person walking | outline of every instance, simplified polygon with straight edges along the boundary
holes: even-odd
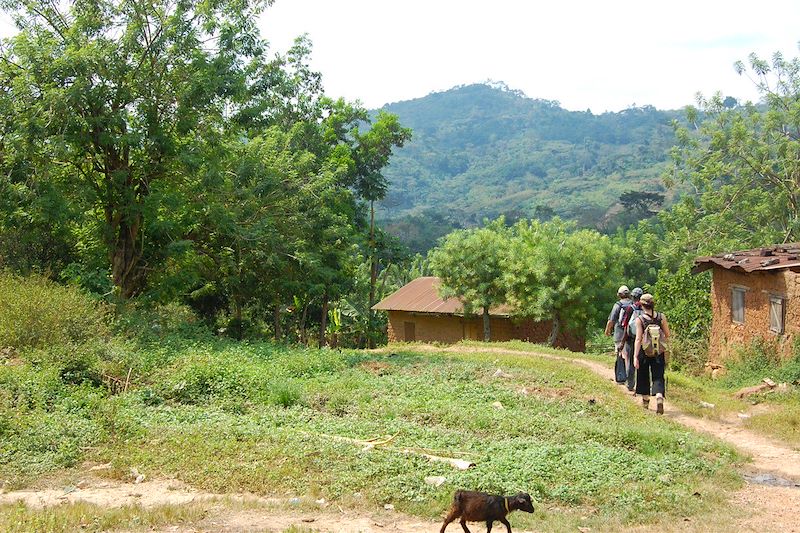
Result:
[[[649,409],[651,393],[656,395],[657,408],[656,412],[662,415],[664,411],[665,379],[666,358],[665,358],[667,341],[670,335],[669,327],[666,316],[655,311],[655,303],[652,294],[643,294],[640,299],[642,314],[636,318],[636,336],[634,348],[634,362],[636,370],[636,393],[642,396],[642,404],[645,409]]]
[[[625,335],[625,331],[620,320],[620,316],[627,312],[632,303],[630,296],[630,291],[627,286],[623,285],[619,287],[617,295],[618,300],[614,305],[609,316],[605,330],[605,335],[610,336],[613,334],[615,349],[615,371],[617,383],[624,383],[627,379],[625,374],[623,352]]]
[[[643,294],[643,289],[639,287],[635,287],[630,293],[632,304],[627,310],[628,315],[621,319],[625,328],[625,336],[624,357],[626,365],[626,383],[627,389],[631,392],[635,392],[636,378],[636,368],[634,362],[636,331],[636,320],[642,313],[642,308],[640,299]]]

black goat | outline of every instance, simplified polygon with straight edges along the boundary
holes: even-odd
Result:
[[[454,496],[452,506],[441,528],[440,533],[444,533],[446,526],[457,518],[461,517],[460,523],[465,533],[471,533],[465,522],[486,522],[487,533],[491,532],[493,521],[499,521],[507,527],[507,533],[511,533],[511,527],[506,517],[511,511],[518,510],[533,513],[534,509],[529,493],[519,493],[513,496],[496,496],[481,492],[458,490]]]

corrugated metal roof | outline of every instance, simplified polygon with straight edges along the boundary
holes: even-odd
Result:
[[[710,256],[699,257],[695,259],[692,272],[696,274],[709,269],[716,265],[729,270],[736,270],[748,273],[755,271],[791,270],[800,272],[800,243],[786,244]]]
[[[442,299],[438,294],[438,289],[441,283],[439,277],[420,277],[407,284],[372,307],[373,310],[401,311],[424,313],[463,315],[463,302],[457,298]],[[506,305],[490,308],[490,316],[511,316],[512,308]]]

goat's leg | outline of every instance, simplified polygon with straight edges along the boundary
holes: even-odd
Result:
[[[491,533],[492,525],[493,527],[493,522],[492,520],[488,520],[486,524],[487,524],[487,533]]]
[[[499,519],[501,523],[502,523],[506,526],[507,530],[507,533],[512,533],[511,529],[510,524],[506,518],[505,517]]]
[[[442,526],[440,530],[440,533],[444,533],[446,527],[453,521],[458,517],[458,512],[455,510],[451,510],[446,517]]]
[[[466,521],[466,520],[463,516],[460,521],[460,523],[465,533],[471,533],[471,531],[467,528]]]

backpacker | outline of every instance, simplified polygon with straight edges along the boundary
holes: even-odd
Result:
[[[636,319],[644,314],[641,305],[633,305],[631,307],[632,311],[627,325],[627,330],[626,334],[629,339],[635,339],[637,332],[636,323]]]
[[[644,314],[639,317],[642,323],[644,330],[642,344],[642,349],[647,357],[654,357],[658,355],[663,354],[667,351],[668,347],[667,339],[661,326],[663,315],[656,313],[654,317],[650,318]]]
[[[629,302],[624,303],[620,304],[620,309],[617,324],[624,332],[623,339],[628,336],[628,327],[632,314],[634,307],[633,302]]]

